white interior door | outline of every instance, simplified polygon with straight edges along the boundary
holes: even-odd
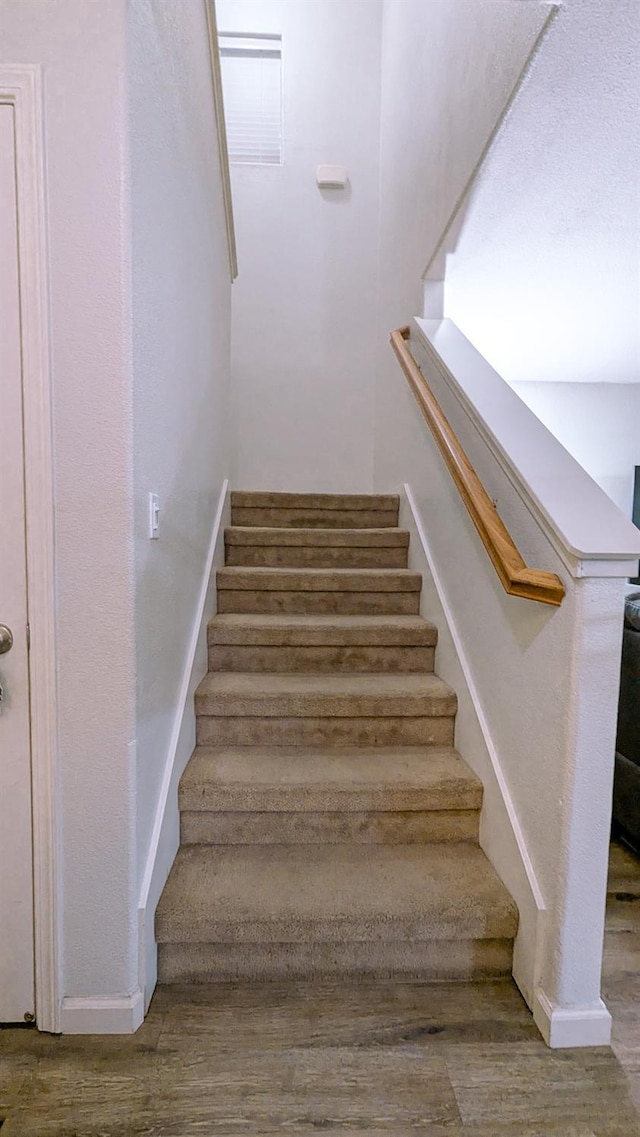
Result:
[[[28,651],[27,638],[27,599],[22,376],[18,238],[18,214],[16,191],[15,111],[13,105],[0,103],[0,652],[0,683],[3,689],[0,705],[0,1022],[30,1021],[35,1013],[34,972],[32,816]],[[9,651],[2,651],[9,639],[4,629],[10,629],[14,641]]]

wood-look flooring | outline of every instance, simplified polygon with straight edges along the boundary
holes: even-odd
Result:
[[[550,1051],[543,1043],[517,990],[509,980],[483,984],[359,983],[227,984],[211,987],[158,989],[144,1027],[133,1037],[54,1037],[15,1027],[0,1031],[0,1137],[212,1137],[331,1134],[399,1137],[640,1137],[640,862],[618,844],[612,847],[603,994],[615,1019],[612,1049]]]

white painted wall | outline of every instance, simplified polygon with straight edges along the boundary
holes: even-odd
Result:
[[[206,578],[212,530],[229,462],[230,277],[204,4],[190,0],[112,0],[0,0],[2,60],[41,63],[44,75],[50,274],[55,472],[56,598],[60,746],[63,1029],[131,1029],[141,1011],[138,902],[174,729],[180,727],[191,656],[202,669],[201,603],[213,602]],[[161,495],[161,537],[153,543],[147,537],[147,492]],[[171,803],[177,832],[175,778]],[[187,699],[185,721],[194,709]]]
[[[233,290],[234,485],[249,489],[340,491],[369,491],[372,485],[372,434],[377,286],[377,251],[381,0],[350,0],[346,3],[328,3],[324,0],[218,0],[218,23],[221,31],[273,32],[283,36],[284,165],[231,167],[238,244],[239,276]],[[316,166],[334,162],[347,166],[351,183],[347,191],[320,191],[315,184]]]
[[[43,70],[49,237],[55,476],[57,673],[60,758],[63,994],[71,997],[119,995],[134,990],[137,974],[135,913],[132,901],[135,836],[133,784],[135,777],[135,714],[134,589],[132,515],[132,416],[129,270],[124,253],[130,239],[126,184],[125,111],[124,0],[106,3],[71,0],[0,0],[0,50],[4,61],[41,64]]]
[[[638,432],[640,417],[640,385],[605,383],[560,383],[544,382],[513,383],[514,389],[527,405],[627,516],[631,517],[635,466],[640,464],[640,438]]]
[[[451,215],[486,146],[544,26],[549,11],[545,5],[499,0],[488,5],[481,0],[430,0],[384,0],[381,121],[380,144],[380,304],[375,423],[375,487],[381,489],[395,483],[393,440],[388,428],[394,416],[400,378],[387,340],[391,329],[407,324],[422,308],[422,274],[439,243]]]
[[[218,0],[218,22],[222,31],[261,31],[283,35],[284,158],[282,167],[233,166],[232,177],[241,273],[233,289],[234,484],[252,488],[338,490],[369,490],[373,480],[375,339],[379,330],[421,311],[421,273],[509,97],[545,21],[547,5],[477,0],[352,0],[341,4],[317,0]],[[351,176],[347,193],[320,192],[314,184],[317,164],[345,163]],[[377,310],[378,241],[382,242],[382,308]]]
[[[637,0],[566,0],[559,10],[523,90],[475,186],[447,272],[446,312],[506,379],[513,381],[639,382],[640,370],[640,135],[637,128],[640,117],[640,23]]]
[[[428,0],[385,0],[382,41],[381,163],[381,199],[380,206],[382,315],[390,329],[422,311],[422,274],[465,187],[484,150],[518,80],[548,16],[548,6],[534,2],[516,3],[512,0]]]
[[[137,798],[138,884],[143,873],[197,605],[216,507],[229,462],[228,398],[229,394],[231,288],[204,3],[183,0],[139,0],[128,8],[129,143],[131,156],[135,569],[136,578]],[[148,495],[152,490],[160,499],[160,539],[151,541],[148,536]]]
[[[153,925],[155,907],[179,842],[177,783],[195,742],[193,690],[206,671],[206,623],[215,610],[215,593],[207,586],[211,565],[209,554],[214,519],[230,464],[229,411],[231,287],[205,7],[199,0],[139,0],[128,8],[128,54],[132,221],[132,283],[134,450],[134,513],[137,746],[136,783],[137,823],[137,879],[142,965],[141,981],[148,1001],[155,985],[156,959]],[[160,538],[152,541],[148,537],[148,493],[157,493],[160,501]]]

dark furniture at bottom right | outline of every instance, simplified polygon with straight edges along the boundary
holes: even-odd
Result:
[[[636,850],[640,851],[640,591],[626,597],[616,745],[613,803],[613,831],[625,838]]]

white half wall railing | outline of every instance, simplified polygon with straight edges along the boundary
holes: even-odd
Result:
[[[520,924],[514,957],[514,975],[547,1042],[553,1046],[606,1045],[610,1036],[610,1016],[600,996],[600,986],[624,595],[627,577],[637,573],[640,539],[638,531],[449,320],[414,319],[407,344],[431,391],[524,560],[560,578],[566,592],[559,607],[506,593],[449,470],[398,367],[396,413],[386,432],[390,466],[402,490],[404,516],[414,535],[410,554],[425,576],[423,613],[440,624],[437,671],[457,689],[460,703],[455,744],[486,786],[480,842],[519,906]]]
[[[527,566],[498,512],[496,504],[490,498],[433,393],[425,380],[406,343],[410,335],[410,329],[406,327],[392,332],[391,343],[425,420],[505,591],[511,595],[515,595],[538,602],[560,606],[565,594],[564,585],[557,574]]]

